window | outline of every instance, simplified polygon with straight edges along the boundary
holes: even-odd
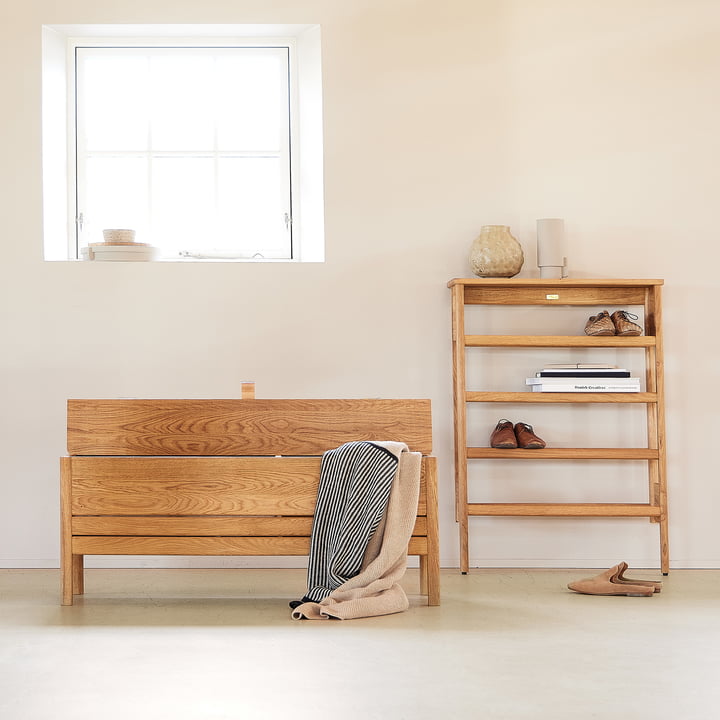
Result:
[[[157,247],[164,260],[322,260],[322,139],[319,84],[319,35],[306,32],[269,40],[254,37],[152,38],[141,37],[101,38],[69,37],[78,27],[44,28],[44,111],[43,115],[46,259],[76,259],[87,244],[102,241],[103,228],[131,228],[137,230],[137,240]],[[52,124],[58,93],[52,93],[58,55],[56,51],[58,29],[69,47],[65,62],[68,101],[65,242],[64,258],[58,250],[58,211],[57,130]]]

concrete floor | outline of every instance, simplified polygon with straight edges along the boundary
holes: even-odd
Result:
[[[87,570],[86,595],[69,608],[59,606],[59,570],[0,570],[0,719],[5,720],[275,720],[376,719],[474,718],[489,720],[588,718],[710,720],[720,715],[720,570],[672,570],[661,593],[649,598],[583,596],[566,590],[567,581],[597,574],[598,570],[473,570],[468,576],[444,569],[441,607],[423,607],[421,596],[411,595],[411,610],[397,615],[353,621],[292,621],[286,603],[304,590],[304,570]],[[417,573],[410,569],[404,582],[410,594],[417,590]],[[657,572],[633,570],[630,577],[658,578]]]

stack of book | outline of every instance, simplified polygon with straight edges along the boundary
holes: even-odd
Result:
[[[598,363],[571,363],[569,364],[549,364],[536,373],[536,377],[526,378],[526,384],[531,386],[533,392],[608,392],[612,393],[640,391],[640,379],[636,377],[631,377],[629,370],[613,365]]]

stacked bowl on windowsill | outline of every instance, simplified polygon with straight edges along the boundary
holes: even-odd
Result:
[[[135,231],[128,229],[105,229],[103,233],[104,242],[91,243],[81,250],[83,260],[108,261],[149,261],[157,258],[157,249],[146,243],[135,242]]]

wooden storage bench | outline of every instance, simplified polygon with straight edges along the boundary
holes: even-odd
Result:
[[[84,555],[274,556],[308,556],[311,531],[322,453],[353,440],[399,440],[423,454],[420,497],[409,554],[419,556],[421,590],[430,605],[439,605],[439,565],[436,460],[431,453],[431,412],[429,400],[353,399],[300,400],[259,399],[187,400],[126,399],[122,400],[68,400],[67,455],[61,459],[61,552],[62,604],[71,606],[74,594],[83,594]]]

